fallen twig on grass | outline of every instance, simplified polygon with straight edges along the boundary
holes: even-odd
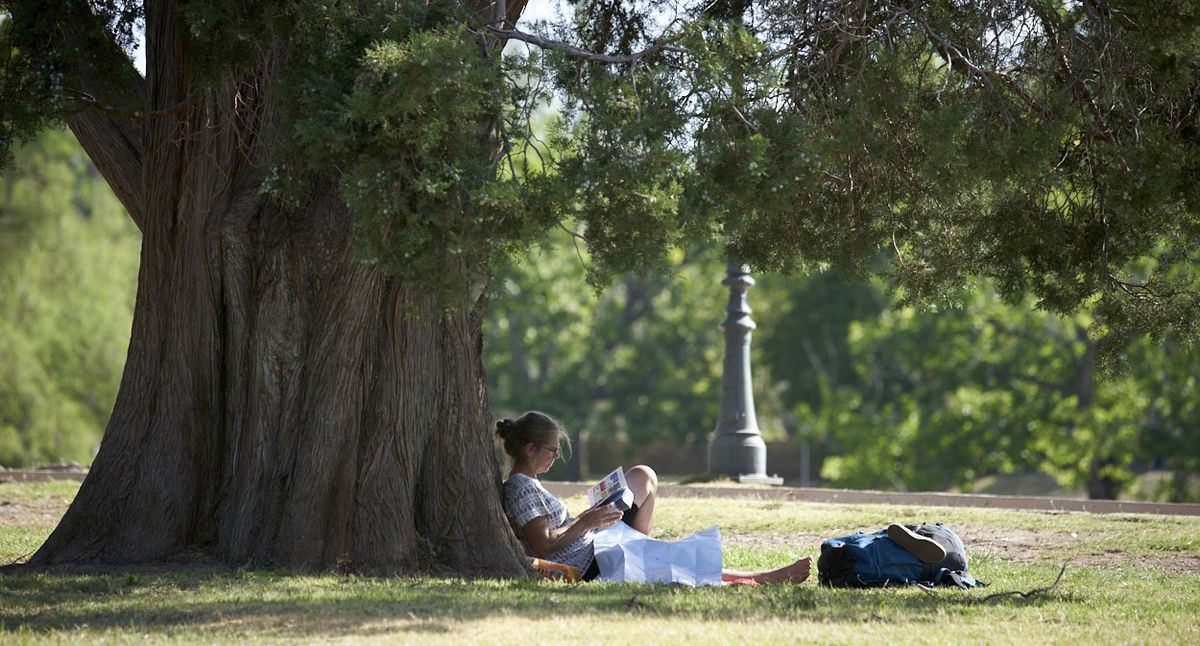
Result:
[[[1064,575],[1067,564],[1064,562],[1053,584],[1045,587],[1037,588],[1027,591],[1013,591],[994,593],[978,599],[968,599],[969,603],[984,603],[1008,597],[1018,597],[1022,599],[1028,599],[1036,595],[1054,590],[1058,585]]]

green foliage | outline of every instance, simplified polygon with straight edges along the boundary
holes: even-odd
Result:
[[[454,266],[477,268],[490,266],[489,252],[515,227],[520,233],[521,204],[513,183],[499,180],[494,162],[481,153],[481,142],[487,138],[489,123],[500,110],[504,85],[498,69],[479,56],[477,48],[461,31],[416,33],[403,43],[383,43],[367,51],[367,65],[346,100],[344,118],[351,126],[338,144],[348,152],[339,190],[355,217],[354,242],[356,254],[393,273],[408,277],[437,275]],[[326,135],[318,130],[312,140],[300,139],[299,146],[317,146]],[[439,249],[441,257],[426,250]]]
[[[673,251],[669,277],[623,274],[614,286],[601,293],[586,288],[587,256],[579,256],[564,234],[539,247],[529,262],[511,266],[497,276],[495,293],[485,321],[485,362],[493,411],[497,416],[512,416],[528,409],[542,409],[562,418],[571,431],[597,439],[631,440],[644,446],[654,442],[705,443],[717,416],[722,345],[718,327],[724,300],[719,285],[723,264],[715,250]]]
[[[313,182],[335,167],[339,193],[352,215],[352,248],[358,259],[427,289],[456,296],[468,284],[478,284],[521,243],[553,223],[555,214],[545,209],[530,210],[529,187],[519,184],[510,168],[500,165],[503,142],[496,133],[519,127],[518,103],[529,100],[530,89],[513,85],[506,75],[522,75],[526,62],[501,58],[465,28],[467,14],[454,3],[407,2],[396,5],[355,8],[322,4],[308,12],[262,10],[253,17],[287,42],[287,50],[299,65],[287,69],[276,91],[287,116],[274,136],[278,143],[263,191],[289,206],[299,206]],[[198,9],[193,19],[199,23],[225,19]],[[304,14],[304,25],[289,21]]]
[[[559,78],[579,104],[568,106],[547,147],[553,159],[545,183],[552,209],[579,224],[592,259],[589,281],[598,286],[625,272],[637,269],[667,270],[669,249],[682,241],[684,230],[679,202],[689,159],[677,145],[687,121],[675,102],[676,80],[660,69],[636,69],[627,74],[604,65],[559,56],[551,58]]]
[[[754,338],[755,347],[761,348],[762,368],[769,376],[768,381],[783,392],[788,408],[803,403],[814,409],[821,406],[827,389],[846,386],[863,391],[869,383],[861,381],[850,346],[850,330],[852,325],[876,319],[891,304],[883,287],[876,282],[850,281],[831,270],[804,276],[770,274],[757,277],[758,285],[749,294],[755,310],[754,317],[759,326]]]
[[[91,107],[88,96],[80,92],[77,61],[97,58],[96,52],[109,43],[126,52],[131,51],[136,41],[135,34],[143,18],[142,3],[129,0],[101,0],[90,4],[89,10],[81,15],[77,6],[63,2],[23,2],[10,7],[8,3],[0,3],[0,171],[5,170],[13,160],[13,152],[23,143],[33,140],[44,129],[83,109]],[[122,105],[115,108],[130,110],[142,109],[144,106]]]
[[[0,112],[0,169],[5,169],[12,163],[12,150],[32,138],[39,131],[54,121],[58,111],[50,108],[61,103],[57,96],[62,75],[52,59],[34,60],[22,37],[23,33],[14,28],[15,20],[8,12],[0,11],[0,106],[5,106]]]
[[[1177,475],[1160,495],[1184,499],[1200,446],[1186,429],[1194,426],[1194,408],[1186,402],[1197,377],[1195,352],[1141,338],[1124,349],[1133,369],[1122,374],[1101,374],[1097,367],[1098,348],[1085,313],[1069,318],[1033,310],[1031,302],[1008,306],[987,283],[977,285],[964,298],[964,307],[922,311],[897,304],[887,310],[857,310],[862,300],[824,298],[823,279],[807,279],[793,290],[797,302],[823,303],[817,313],[829,312],[826,322],[808,317],[774,316],[761,328],[772,378],[780,380],[796,421],[795,434],[815,442],[823,479],[837,486],[913,489],[970,488],[982,475],[1040,470],[1056,474],[1067,487],[1086,487],[1093,496],[1112,497],[1126,488],[1135,471],[1167,467]]]
[[[1066,313],[1093,302],[1098,322],[1092,331],[1105,358],[1118,352],[1126,332],[1192,328],[1197,317],[1196,226],[1194,166],[1197,139],[1178,117],[1193,106],[1197,61],[1184,46],[1165,54],[1149,44],[1158,37],[1140,21],[1137,2],[1106,16],[1069,4],[1053,15],[1036,3],[1008,3],[1001,7],[929,5],[910,13],[881,8],[858,22],[832,8],[801,14],[790,13],[806,3],[759,3],[759,22],[681,28],[677,42],[689,49],[686,92],[694,106],[695,140],[682,143],[695,167],[683,205],[726,237],[738,255],[767,270],[828,263],[851,275],[862,275],[883,249],[894,256],[886,271],[915,301],[949,300],[971,274],[994,276],[1002,293],[1014,302],[1031,290],[1044,308]],[[843,35],[824,48],[768,26],[775,20],[807,34],[842,28]],[[1182,6],[1167,20],[1195,25],[1195,11]],[[1062,82],[1063,74],[1099,78],[1094,89],[1081,90],[1083,81]],[[796,15],[811,15],[812,25],[794,25]],[[873,25],[874,31],[853,31],[861,25]],[[1182,34],[1176,23],[1167,33]]]
[[[953,297],[965,306],[925,310],[898,303],[880,283],[848,282],[832,271],[806,276],[760,275],[749,296],[757,326],[752,347],[759,422],[768,438],[790,437],[810,445],[813,468],[827,485],[910,490],[970,489],[985,475],[1037,472],[1053,473],[1065,487],[1093,489],[1097,496],[1128,494],[1135,473],[1161,469],[1172,473],[1150,497],[1192,500],[1200,443],[1195,436],[1196,352],[1171,341],[1135,340],[1123,350],[1131,368],[1122,373],[1103,374],[1096,362],[1099,350],[1086,313],[1070,318],[1035,310],[1031,301],[1008,305],[987,282]],[[599,296],[584,289],[586,271],[568,237],[560,236],[537,250],[530,261],[501,272],[485,326],[485,353],[492,405],[498,416],[540,407],[562,417],[570,429],[597,440],[630,441],[643,449],[654,443],[700,444],[708,441],[719,401],[721,335],[716,326],[726,293],[718,284],[722,263],[715,249],[674,254],[670,281],[628,274]]]
[[[1141,387],[1137,396],[1145,401],[1146,416],[1136,443],[1136,456],[1149,464],[1171,471],[1171,477],[1161,483],[1159,489],[1148,493],[1153,497],[1176,501],[1194,500],[1198,498],[1196,485],[1200,477],[1200,434],[1195,433],[1196,423],[1200,418],[1200,359],[1195,346],[1182,344],[1175,338],[1169,337],[1160,344],[1142,342],[1131,348],[1131,375]]]
[[[0,466],[27,466],[67,460],[90,463],[114,400],[129,337],[140,235],[69,133],[51,130],[18,151],[14,166],[0,181],[0,295],[0,417]]]
[[[542,31],[575,50],[542,41],[545,55],[502,57],[503,39],[489,30],[490,11],[450,0],[354,3],[189,1],[180,10],[192,88],[275,61],[281,74],[264,85],[272,104],[271,151],[263,191],[290,206],[303,205],[313,185],[336,182],[353,218],[353,246],[359,258],[426,287],[460,289],[485,277],[557,224],[571,221],[591,249],[590,280],[597,286],[632,269],[667,268],[670,248],[720,243],[761,271],[836,267],[844,276],[884,275],[913,302],[950,303],[972,276],[987,276],[1010,303],[1032,293],[1042,308],[1063,314],[1087,308],[1101,359],[1117,358],[1129,334],[1161,336],[1174,329],[1181,344],[1195,338],[1200,312],[1198,259],[1200,135],[1193,118],[1200,64],[1197,4],[1122,0],[1097,10],[1086,3],[1028,1],[868,5],[855,12],[848,5],[791,0],[713,3],[572,1],[567,19]],[[96,16],[80,38],[52,38],[73,16],[64,12],[14,14],[0,29],[5,58],[0,148],[87,103],[72,100],[69,89],[104,36],[124,44],[139,15],[136,2],[95,3]],[[562,108],[562,121],[530,167],[531,119],[552,93]]]

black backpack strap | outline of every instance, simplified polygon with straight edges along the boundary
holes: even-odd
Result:
[[[970,589],[976,587],[986,587],[987,583],[974,578],[965,571],[955,570],[946,570],[942,579],[943,582],[948,581],[960,589]]]
[[[832,587],[857,587],[861,585],[855,572],[855,564],[850,552],[844,546],[832,547],[828,545],[823,545],[818,561],[818,580],[821,585]]]

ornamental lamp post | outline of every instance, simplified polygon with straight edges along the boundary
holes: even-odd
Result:
[[[766,475],[766,448],[756,418],[752,387],[750,360],[751,332],[757,327],[750,317],[751,310],[747,303],[746,291],[756,283],[749,275],[749,268],[730,255],[725,278],[721,282],[731,289],[725,319],[720,325],[725,334],[720,411],[716,429],[708,449],[708,473],[710,477],[728,477],[742,483],[782,485],[782,478]]]

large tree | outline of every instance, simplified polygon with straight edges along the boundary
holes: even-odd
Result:
[[[6,2],[4,126],[29,129],[43,115],[29,102],[42,99],[45,112],[60,111],[144,235],[128,362],[110,422],[87,479],[59,526],[32,559],[32,564],[127,563],[172,559],[191,550],[234,563],[253,561],[308,568],[341,566],[379,572],[422,571],[511,574],[523,571],[520,550],[497,501],[498,473],[492,447],[480,355],[480,303],[443,304],[398,276],[357,260],[351,253],[351,220],[334,167],[307,169],[284,201],[263,188],[285,161],[301,166],[303,154],[273,156],[271,148],[303,145],[298,104],[324,80],[321,65],[308,69],[310,53],[330,67],[368,57],[367,24],[381,16],[339,14],[299,13],[301,6],[241,11],[240,4],[166,2],[129,5]],[[472,145],[481,167],[493,151],[480,101],[451,116],[466,133],[448,145]],[[145,79],[118,46],[119,34],[144,16],[146,57]],[[429,48],[443,47],[456,65],[491,64],[482,51],[428,31]],[[375,28],[409,20],[413,31],[439,17],[393,16]],[[329,29],[327,48],[311,51]]]
[[[684,238],[716,240],[761,269],[832,265],[851,275],[881,270],[917,298],[938,298],[970,274],[989,274],[1013,300],[1029,289],[1053,310],[1095,304],[1100,348],[1115,356],[1128,333],[1195,330],[1197,309],[1197,15],[1189,3],[1117,2],[872,2],[865,0],[571,1],[572,20],[534,35],[515,28],[526,2],[426,0],[254,3],[234,1],[4,0],[0,137],[7,144],[54,119],[65,119],[144,234],[139,286],[126,372],[101,449],[75,502],[33,563],[144,562],[196,550],[230,562],[272,562],[297,567],[508,574],[520,571],[519,548],[500,510],[480,354],[480,322],[491,269],[556,223],[587,241],[598,283],[608,271],[662,265],[667,249]],[[547,143],[533,138],[528,118],[549,87],[558,92],[563,113]],[[144,79],[121,50],[144,20],[147,60]],[[547,55],[502,59],[503,43],[516,39]]]

